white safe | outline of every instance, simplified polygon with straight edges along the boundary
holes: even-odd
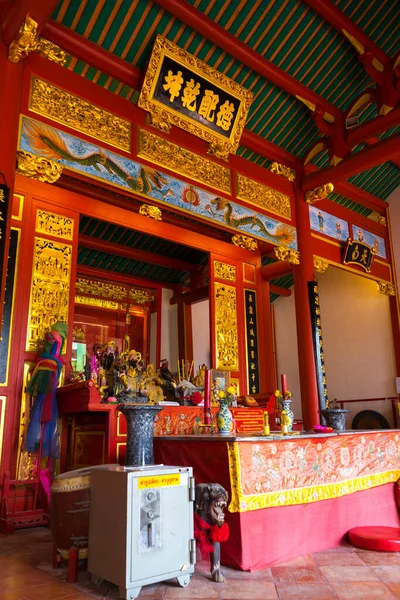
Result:
[[[94,581],[105,580],[118,585],[120,597],[126,600],[137,598],[142,586],[177,577],[179,586],[185,587],[190,583],[190,575],[194,573],[196,550],[193,529],[193,505],[195,493],[195,486],[191,467],[175,467],[156,465],[141,467],[129,467],[109,466],[92,471],[91,476],[88,563],[88,570]]]

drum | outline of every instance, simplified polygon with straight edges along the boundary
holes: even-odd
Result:
[[[55,545],[62,558],[68,559],[69,548],[73,547],[78,549],[78,559],[88,558],[88,543],[90,496],[90,474],[93,469],[105,467],[107,465],[101,465],[97,467],[88,467],[67,472],[55,477],[51,489],[50,518],[50,527]]]

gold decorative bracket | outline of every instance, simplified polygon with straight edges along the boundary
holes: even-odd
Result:
[[[223,160],[228,161],[229,155],[229,150],[222,144],[215,141],[211,141],[213,142],[208,143],[207,149],[207,153],[218,158]]]
[[[153,219],[156,220],[162,221],[162,214],[161,210],[157,207],[145,204],[142,204],[139,210],[139,214]]]
[[[290,181],[294,181],[296,177],[296,172],[288,166],[281,164],[277,162],[274,162],[270,165],[269,170],[273,173],[279,175]]]
[[[24,22],[21,26],[16,37],[10,44],[8,56],[9,61],[13,63],[17,63],[31,52],[36,51],[43,56],[63,66],[66,63],[67,53],[58,46],[46,39],[37,37],[37,33],[38,23],[27,15]]]
[[[388,282],[382,281],[378,281],[377,284],[378,289],[381,294],[384,294],[390,296],[394,296],[395,294],[395,289],[394,285]]]
[[[377,220],[378,223],[384,226],[387,226],[386,216],[378,215]]]
[[[305,193],[305,202],[308,204],[313,204],[318,201],[325,199],[328,195],[334,191],[334,186],[331,182],[326,184],[318,187]]]
[[[61,175],[63,170],[63,165],[45,158],[37,156],[29,152],[23,151],[22,150],[17,152],[17,167],[16,172],[21,175],[40,181],[48,183],[53,183],[57,181]]]
[[[253,251],[257,251],[258,244],[256,240],[248,236],[237,234],[232,237],[232,242],[235,246],[243,248],[247,250]]]
[[[146,113],[146,124],[150,125],[161,131],[165,133],[169,133],[171,128],[171,122],[168,113],[165,111],[160,111],[153,109],[152,113]]]
[[[314,261],[314,267],[315,271],[319,273],[323,273],[328,269],[329,265],[329,263],[321,259],[314,256],[313,263]]]
[[[288,262],[292,264],[296,265],[300,264],[300,254],[298,251],[290,249],[284,246],[275,246],[274,251],[275,255],[278,260]]]

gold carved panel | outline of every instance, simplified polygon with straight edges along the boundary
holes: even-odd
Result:
[[[44,339],[45,334],[57,320],[66,322],[68,318],[72,246],[63,244],[57,242],[35,237],[34,244],[32,280],[26,350],[36,350],[39,342]]]
[[[170,169],[176,173],[182,174],[196,181],[210,186],[216,189],[230,193],[231,191],[231,174],[229,169],[181,147],[165,139],[145,130],[139,130],[138,156]]]
[[[83,296],[77,295],[75,298],[75,304],[90,306],[109,309],[114,310],[118,310],[119,306],[118,302],[113,301],[99,298],[95,298],[87,296]]]
[[[237,308],[236,288],[232,286],[215,282],[214,284],[215,318],[216,354],[216,368],[219,369],[236,371],[239,369],[238,348]]]
[[[265,185],[248,178],[240,174],[237,174],[237,197],[240,199],[262,208],[270,212],[288,219],[291,219],[292,215],[291,210],[291,201],[289,196]]]
[[[126,287],[99,281],[90,280],[82,278],[78,278],[76,282],[76,292],[79,294],[84,294],[98,296],[111,299],[115,301],[120,300],[125,300],[128,296],[128,290]]]
[[[32,76],[29,103],[29,110],[62,124],[76,131],[82,132],[96,139],[104,142],[116,148],[129,152],[131,151],[132,131],[132,125],[129,121],[99,107],[47,82]]]
[[[61,238],[68,240],[73,240],[74,220],[70,218],[43,210],[37,208],[35,230],[38,233],[46,234]]]
[[[236,268],[234,265],[230,265],[219,261],[214,261],[214,276],[217,278],[229,281],[236,281]]]

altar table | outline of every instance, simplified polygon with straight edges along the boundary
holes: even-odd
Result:
[[[226,516],[230,529],[230,538],[222,546],[222,561],[225,565],[249,571],[256,570],[302,555],[336,546],[344,540],[348,529],[363,525],[400,526],[400,521],[394,495],[394,484],[400,476],[400,432],[396,430],[381,431],[349,432],[337,434],[265,437],[205,435],[166,436],[155,438],[155,462],[170,465],[192,466],[196,483],[218,482],[228,490],[230,501]]]

